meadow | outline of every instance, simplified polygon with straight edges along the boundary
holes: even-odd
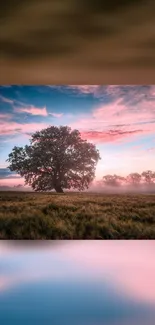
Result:
[[[0,239],[90,239],[155,239],[155,194],[114,194],[92,193],[66,193],[62,194],[50,193],[16,192],[0,192]]]

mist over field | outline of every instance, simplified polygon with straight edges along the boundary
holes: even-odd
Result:
[[[136,193],[138,194],[143,193],[147,194],[151,193],[155,193],[155,186],[151,187],[145,186],[137,188],[136,186],[125,186],[116,188],[115,186],[105,187],[104,188],[101,186],[93,186],[87,191],[100,193],[107,194],[105,193],[117,194],[132,193]]]
[[[101,181],[93,182],[95,183],[91,185],[88,191],[93,192],[109,194],[112,193],[118,194],[133,193],[142,194],[144,193],[146,194],[153,193],[151,194],[155,193],[155,185],[154,183],[149,185],[147,184],[134,185],[130,184],[126,185],[114,185],[112,186],[103,184],[102,179]]]

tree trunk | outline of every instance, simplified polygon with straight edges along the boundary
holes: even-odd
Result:
[[[63,193],[63,189],[62,189],[60,177],[57,177],[57,173],[55,173],[54,176],[54,188],[57,193]]]
[[[56,185],[54,188],[57,193],[64,193],[62,187],[60,185]]]

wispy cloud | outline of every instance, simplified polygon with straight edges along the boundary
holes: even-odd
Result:
[[[76,91],[86,94],[94,93],[92,94],[97,95],[99,90],[102,87],[98,85],[68,85],[68,89],[69,88],[72,90]]]
[[[2,120],[11,119],[12,118],[12,114],[7,114],[3,113],[5,114],[1,113],[3,114],[0,113],[0,119]]]
[[[15,179],[21,177],[19,175],[13,172],[12,172],[7,168],[0,168],[0,179]]]
[[[12,104],[10,105],[14,104],[14,100],[11,99],[3,96],[1,94],[0,96],[0,100],[5,103]]]
[[[106,172],[121,173],[126,174],[132,171],[139,171],[153,168],[154,161],[155,129],[155,85],[45,85],[41,94],[37,87],[31,88],[23,86],[17,94],[17,87],[12,86],[11,90],[3,90],[0,86],[0,102],[1,106],[0,119],[0,134],[1,146],[0,151],[6,159],[12,145],[19,144],[24,145],[35,131],[43,129],[51,125],[68,125],[73,129],[77,129],[81,132],[82,138],[94,143],[99,146],[100,153],[103,158],[97,165],[96,175],[101,176]],[[143,151],[138,147],[139,143],[143,147]],[[119,157],[114,157],[117,149]],[[5,158],[0,157],[3,164]],[[61,99],[65,101],[63,107]]]
[[[36,107],[32,105],[26,107],[22,107],[18,108],[19,107],[14,107],[14,112],[21,113],[27,113],[32,115],[47,116],[48,116],[48,113],[46,107],[40,108]]]
[[[102,104],[95,108],[91,113],[87,114],[83,118],[79,119],[71,125],[74,128],[78,128],[83,136],[96,140],[99,140],[99,142],[107,142],[116,140],[121,138],[125,138],[131,136],[136,136],[148,134],[154,134],[155,122],[155,106],[153,101],[148,101],[145,99],[135,105],[131,105],[128,103],[124,103],[123,97],[106,104]]]
[[[11,85],[2,85],[4,86],[0,86],[0,87],[7,88],[11,88],[13,86]]]
[[[24,178],[20,177],[15,177],[17,178],[8,178],[0,179],[0,186],[2,190],[8,187],[11,189],[13,189],[15,185],[18,185],[20,181],[20,185],[21,183],[24,187]],[[28,186],[27,189],[29,189]]]
[[[94,142],[100,143],[111,142],[124,138],[130,137],[143,132],[143,130],[134,130],[130,131],[126,130],[127,131],[117,130],[111,130],[107,131],[102,131],[104,132],[98,131],[89,131],[81,132],[82,139],[83,138],[88,140],[92,140]]]
[[[18,114],[25,113],[36,116],[45,116],[43,117],[51,116],[57,118],[59,118],[63,116],[63,113],[49,112],[47,110],[46,106],[42,107],[43,108],[37,107],[35,106],[30,104],[26,104],[22,102],[17,100],[13,100],[11,99],[0,95],[0,99],[2,102],[10,104],[13,108],[13,111],[16,113],[20,113]],[[6,118],[10,115],[6,114],[2,114],[1,113],[0,118]]]
[[[21,124],[23,123],[11,122],[11,123],[4,121],[6,122],[1,121],[0,124],[0,135],[10,135],[23,133],[26,134],[32,132],[36,132],[34,131],[40,130],[47,127],[49,125],[45,123],[29,123]]]
[[[57,118],[61,118],[63,115],[63,113],[56,113],[52,112],[48,114],[50,115]]]
[[[13,108],[14,112],[19,113],[27,113],[32,115],[47,116],[48,116],[48,113],[46,107],[40,108],[36,107],[33,105],[29,105],[17,100],[13,100],[11,99],[0,95],[0,99],[2,102],[10,104]]]
[[[94,96],[100,98],[98,97],[105,98],[103,97],[108,96],[112,99],[124,98],[124,100],[130,100],[130,102],[136,100],[140,101],[144,99],[152,99],[155,95],[155,86],[153,85],[69,85],[65,86],[60,86],[62,90],[66,91],[66,90],[70,89],[70,91],[72,91],[83,94],[93,94]]]

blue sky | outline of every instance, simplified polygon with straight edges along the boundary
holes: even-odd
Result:
[[[73,128],[79,129],[81,136],[91,142],[95,143],[100,152],[102,160],[98,163],[96,171],[96,178],[99,179],[104,175],[108,173],[117,173],[125,176],[127,174],[131,172],[141,172],[148,169],[154,169],[155,163],[155,85],[129,86],[109,85],[105,86],[99,85],[47,85],[41,86],[5,85],[0,87],[0,173],[1,183],[6,184],[17,184],[18,180],[8,176],[4,170],[7,166],[6,160],[14,145],[24,145],[28,143],[31,133],[51,125],[67,125]]]

